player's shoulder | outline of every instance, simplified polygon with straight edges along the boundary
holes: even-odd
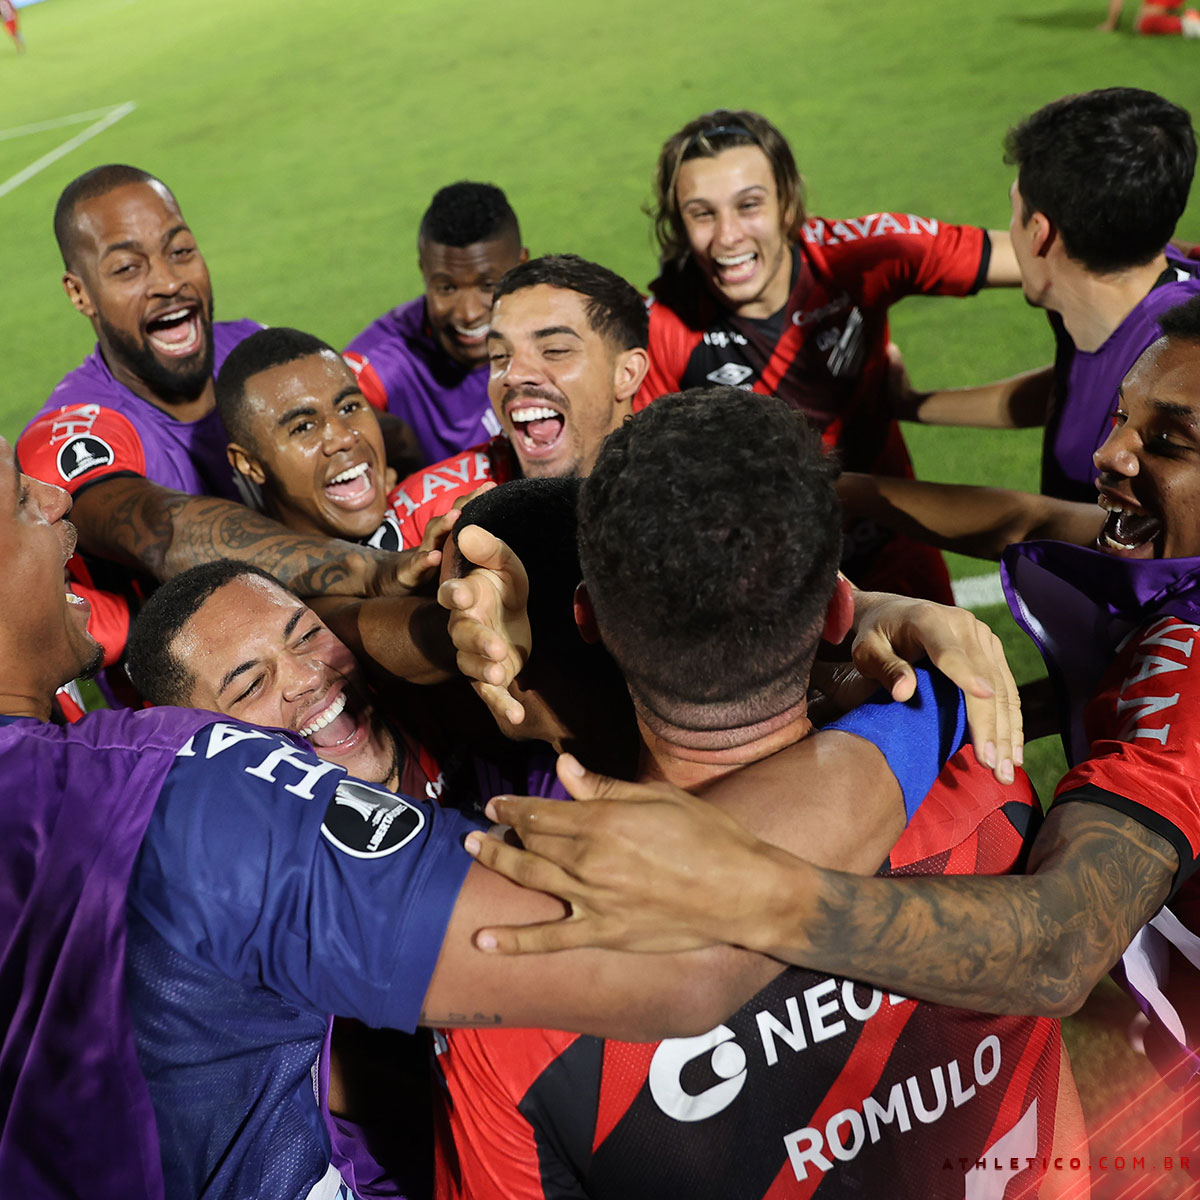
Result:
[[[345,349],[372,359],[388,349],[411,351],[414,340],[423,340],[424,320],[424,296],[419,296],[385,312],[369,324],[348,342]]]
[[[414,495],[425,490],[429,479],[475,486],[492,480],[495,476],[493,458],[498,442],[508,446],[507,439],[501,435],[486,442],[482,442],[419,469],[408,476],[397,485],[397,490],[403,490]]]
[[[213,336],[215,356],[221,362],[235,346],[253,334],[267,327],[263,324],[248,318],[236,319],[238,320],[213,322]]]
[[[663,338],[701,336],[721,314],[719,308],[707,290],[705,283],[689,258],[681,264],[664,264],[658,277],[650,284],[648,304],[651,342]]]
[[[798,243],[809,259],[826,263],[832,271],[843,264],[848,268],[864,262],[923,252],[926,245],[951,227],[936,218],[897,212],[877,212],[855,217],[829,218],[814,215],[806,219],[799,232]]]
[[[22,471],[38,479],[64,487],[73,492],[94,479],[117,472],[144,474],[146,461],[145,447],[139,421],[149,414],[132,411],[118,397],[114,403],[86,401],[45,409],[29,423],[17,439],[16,450]],[[158,411],[139,401],[148,411]]]
[[[158,707],[141,710],[117,709],[94,711],[73,724],[61,726],[45,723],[39,732],[49,740],[90,747],[96,751],[129,749],[136,752],[167,751],[176,753],[200,730],[221,719],[209,712],[167,707]]]

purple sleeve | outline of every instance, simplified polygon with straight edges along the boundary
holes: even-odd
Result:
[[[129,902],[178,953],[250,986],[264,986],[308,1010],[355,1017],[371,1025],[414,1029],[444,933],[470,861],[460,843],[472,824],[454,811],[390,793],[346,776],[342,769],[317,759],[309,747],[281,735],[220,721],[199,732],[181,751],[167,776],[135,870]]]

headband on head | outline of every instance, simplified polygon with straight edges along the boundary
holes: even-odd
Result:
[[[699,131],[692,136],[685,147],[684,153],[693,147],[700,138],[709,139],[722,134],[743,136],[757,144],[758,138],[743,126],[739,124],[731,124],[712,127]]]

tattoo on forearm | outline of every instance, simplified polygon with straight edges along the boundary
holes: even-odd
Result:
[[[1072,803],[1056,811],[1037,840],[1038,870],[1026,876],[859,880],[832,873],[822,875],[817,911],[806,924],[809,949],[798,956],[809,966],[867,980],[913,997],[995,1012],[1062,1014],[1075,1010],[1100,977],[1116,962],[1134,934],[1165,900],[1178,859],[1167,841],[1115,810],[1096,815],[1096,805]]]
[[[304,596],[354,590],[370,577],[378,552],[339,541],[299,534],[242,505],[214,497],[197,497],[158,488],[138,479],[117,479],[99,486],[104,488],[103,501],[85,494],[80,509],[88,518],[80,522],[81,542],[86,549],[145,571],[161,581],[197,564],[223,558],[252,561]]]
[[[473,1014],[459,1013],[435,1013],[422,1009],[418,1024],[425,1026],[448,1028],[469,1028],[499,1026],[504,1023],[501,1014],[487,1014],[477,1012]]]

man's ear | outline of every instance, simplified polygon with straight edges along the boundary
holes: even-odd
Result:
[[[524,264],[530,259],[529,251],[527,247],[522,246],[518,261],[519,264]]]
[[[96,310],[89,293],[81,277],[73,272],[67,271],[62,276],[62,286],[73,307],[84,316],[90,319],[95,315]]]
[[[853,590],[843,575],[839,571],[833,594],[830,599],[822,632],[822,639],[831,644],[841,644],[853,626],[854,610]]]
[[[1046,257],[1059,240],[1057,228],[1053,221],[1043,212],[1035,210],[1030,219],[1030,247],[1035,255],[1039,257]]]
[[[586,583],[581,581],[576,587],[573,598],[573,609],[575,622],[584,641],[589,645],[600,644],[602,640],[596,621],[592,605]]]
[[[649,365],[648,351],[642,347],[621,351],[616,358],[614,376],[614,393],[618,401],[631,401],[640,387],[647,373]]]
[[[248,451],[236,443],[228,443],[227,448],[227,454],[228,460],[235,471],[260,486],[264,485],[266,481],[265,471],[257,459]]]

